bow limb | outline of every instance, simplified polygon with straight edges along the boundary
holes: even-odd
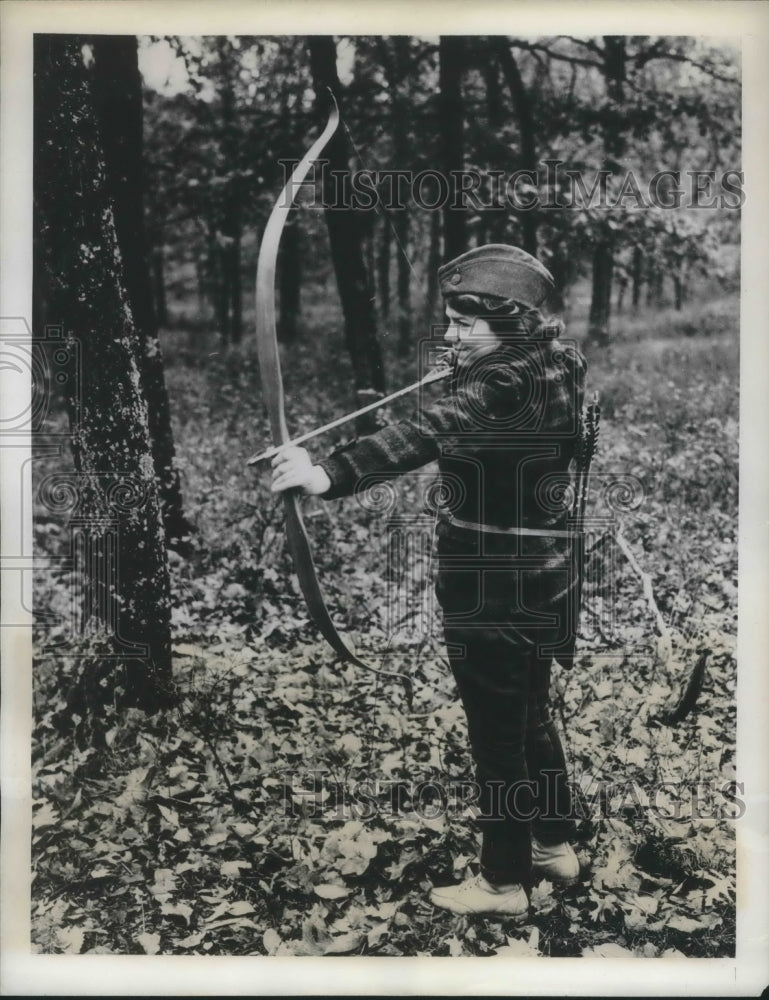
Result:
[[[275,300],[274,292],[277,256],[281,234],[297,193],[308,173],[339,124],[339,113],[335,101],[326,127],[294,169],[271,213],[263,234],[258,259],[256,282],[256,320],[257,350],[264,396],[269,416],[273,443],[277,446],[288,443],[290,439],[285,419],[284,396],[276,329]],[[287,540],[301,589],[310,613],[325,639],[343,660],[373,670],[350,651],[335,628],[323,599],[296,491],[283,491]]]

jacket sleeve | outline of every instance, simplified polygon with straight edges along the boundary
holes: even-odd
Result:
[[[520,393],[521,373],[497,352],[463,372],[461,368],[451,377],[451,390],[433,404],[421,407],[410,417],[387,426],[373,434],[334,452],[319,463],[327,474],[332,485],[322,499],[332,499],[353,494],[366,486],[361,484],[365,477],[372,474],[392,478],[420,467],[438,458],[443,445],[458,435],[493,429],[494,422],[514,410]]]

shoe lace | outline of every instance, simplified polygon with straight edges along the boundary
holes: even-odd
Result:
[[[488,890],[488,885],[482,875],[480,873],[463,882],[458,888],[461,893],[465,894],[476,889],[483,889]]]

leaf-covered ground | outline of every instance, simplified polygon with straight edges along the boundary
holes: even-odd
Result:
[[[244,459],[267,439],[251,347],[213,358],[179,332],[169,336],[165,352],[188,515],[198,528],[189,558],[171,554],[178,708],[148,717],[134,710],[106,714],[104,747],[79,748],[61,710],[69,663],[41,647],[35,669],[33,936],[39,952],[271,955],[728,955],[734,952],[734,821],[742,810],[734,773],[736,664],[737,302],[730,299],[691,309],[684,320],[670,312],[625,321],[611,350],[591,360],[590,385],[602,391],[603,431],[597,473],[636,475],[645,489],[621,515],[622,530],[652,582],[655,598],[674,639],[672,657],[659,642],[640,580],[606,534],[594,550],[580,658],[573,671],[556,673],[553,693],[579,798],[582,881],[565,891],[539,883],[528,923],[452,916],[428,904],[429,886],[460,879],[476,869],[477,840],[463,785],[471,776],[465,725],[445,660],[432,595],[428,518],[407,522],[413,547],[388,544],[418,506],[425,479],[412,476],[398,484],[395,520],[372,503],[307,501],[305,511],[332,614],[365,660],[408,677],[408,683],[337,663],[308,620],[283,548],[279,509],[264,487],[265,476],[243,469]],[[329,346],[301,350],[287,376],[291,426],[297,433],[335,415],[350,375]],[[665,722],[698,662],[706,668],[697,706],[675,725]],[[67,529],[49,520],[38,524],[39,552],[58,552]],[[56,612],[70,595],[41,574],[36,601]],[[597,486],[590,503],[594,515],[610,513]]]

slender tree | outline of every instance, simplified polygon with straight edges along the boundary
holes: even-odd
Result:
[[[443,171],[451,193],[443,210],[444,257],[452,258],[467,250],[467,207],[456,204],[454,196],[455,180],[464,168],[464,105],[462,93],[462,78],[465,62],[465,39],[460,36],[441,35],[439,45],[439,73],[440,103],[439,130],[441,134]]]
[[[407,169],[410,156],[410,148],[408,132],[409,108],[404,89],[410,66],[409,42],[405,36],[396,36],[390,40],[382,38],[379,45],[380,57],[384,66],[390,105],[390,129],[392,137],[394,167],[399,170]],[[408,205],[398,203],[390,217],[386,217],[386,228],[389,229],[390,219],[397,244],[397,281],[398,353],[403,356],[411,352],[411,267],[408,254],[410,235],[410,225]],[[389,235],[383,235],[383,271],[385,256],[389,273]]]
[[[536,130],[531,97],[525,85],[516,60],[506,39],[502,37],[496,37],[491,40],[494,54],[501,68],[510,93],[518,127],[520,147],[519,159],[520,169],[528,171],[532,178],[536,178],[538,170],[536,139]],[[538,247],[537,233],[538,225],[538,217],[535,209],[524,209],[520,214],[524,250],[536,256]]]
[[[352,364],[358,394],[385,393],[385,382],[370,281],[366,271],[361,226],[351,206],[337,205],[338,178],[349,172],[349,156],[344,129],[338,129],[324,151],[329,167],[324,173],[324,205],[332,258],[344,316],[346,341]],[[341,86],[337,72],[335,43],[332,36],[312,36],[308,41],[311,71],[319,114],[325,117],[330,101],[329,90],[333,93],[341,107]],[[374,424],[366,420],[361,429]]]
[[[234,51],[228,39],[220,37],[215,43],[219,64],[221,123],[221,147],[225,168],[225,182],[222,199],[221,214],[221,236],[219,242],[221,257],[222,290],[220,323],[223,336],[238,344],[242,338],[242,304],[241,249],[243,216],[242,211],[241,180],[238,168],[240,152],[240,129],[237,119],[235,80],[238,70],[238,53]]]
[[[623,124],[622,107],[626,74],[626,41],[624,36],[605,36],[603,41],[602,66],[606,84],[606,100],[603,111],[603,137],[604,151],[603,166],[611,175],[618,170],[626,142]],[[610,329],[611,299],[615,250],[617,242],[616,227],[611,218],[605,218],[599,223],[593,252],[591,305],[588,322],[588,337],[601,345],[608,341]]]

